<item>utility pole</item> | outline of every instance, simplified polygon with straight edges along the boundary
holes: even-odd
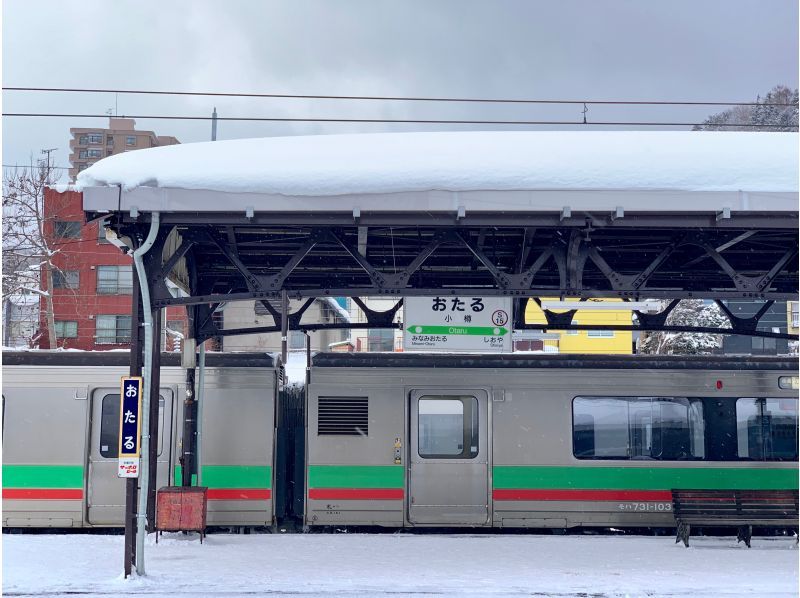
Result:
[[[216,142],[217,136],[217,114],[216,107],[214,107],[212,115],[212,121],[211,140]]]
[[[49,174],[50,168],[50,154],[53,152],[58,150],[58,148],[49,148],[47,149],[43,149],[42,148],[41,153],[46,155],[46,165],[48,174]]]

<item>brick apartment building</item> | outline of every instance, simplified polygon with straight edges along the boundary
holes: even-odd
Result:
[[[53,272],[54,315],[58,347],[88,350],[109,350],[129,347],[131,333],[132,259],[115,246],[106,241],[104,231],[96,222],[85,224],[82,209],[82,194],[74,191],[59,192],[54,189],[47,189],[44,197],[45,233],[58,253],[53,260],[58,270]],[[185,307],[169,307],[164,317],[165,327],[178,334],[166,334],[161,345],[166,350],[178,350],[181,336],[187,330]],[[42,303],[39,320],[40,348],[49,348],[45,308]],[[42,286],[47,291],[45,276]]]
[[[158,136],[152,131],[135,130],[135,119],[109,117],[109,128],[70,128],[71,135],[69,163],[70,161],[69,178],[74,181],[77,174],[101,159],[112,155],[140,149],[176,144],[181,143],[173,136]]]

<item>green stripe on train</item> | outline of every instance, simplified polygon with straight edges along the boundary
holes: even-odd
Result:
[[[272,466],[221,465],[203,465],[202,470],[202,485],[209,488],[246,488],[250,489],[259,488],[270,488],[272,479]],[[174,472],[175,485],[180,485],[182,473],[181,465],[176,465]],[[196,483],[196,476],[193,475],[193,484]]]
[[[704,467],[696,468],[662,467],[577,467],[536,466],[494,466],[493,471],[493,488],[498,489],[616,489],[659,490],[700,488],[707,489],[798,489],[798,467],[765,469],[757,468],[736,468]]]
[[[311,465],[308,469],[309,488],[404,488],[404,468],[398,465],[376,466]]]
[[[84,484],[84,468],[80,465],[20,465],[2,464],[2,488],[82,488]]]

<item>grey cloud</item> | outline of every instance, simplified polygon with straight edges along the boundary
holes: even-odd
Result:
[[[299,93],[536,98],[650,99],[750,99],[779,83],[797,87],[798,8],[792,0],[724,0],[663,2],[567,0],[558,1],[362,1],[208,2],[64,0],[3,2],[3,84],[9,85],[106,87]],[[551,107],[268,100],[119,96],[119,113],[209,114],[215,104],[222,115],[386,117],[392,118],[579,119],[581,106]],[[20,161],[43,147],[61,147],[57,160],[65,164],[69,127],[96,124],[59,119],[5,119],[3,142],[4,163]],[[489,128],[456,126],[220,123],[221,138],[288,134],[394,130]],[[114,106],[116,97],[63,94],[45,96],[5,92],[4,111],[102,112]],[[645,109],[590,107],[591,119],[703,119],[712,109]],[[137,126],[176,136],[184,142],[209,139],[208,122],[140,121]]]

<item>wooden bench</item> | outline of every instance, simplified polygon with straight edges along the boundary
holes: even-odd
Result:
[[[798,528],[798,492],[789,490],[672,490],[673,510],[677,525],[676,543],[682,540],[688,548],[691,526],[712,527],[738,527],[737,542],[744,541],[749,549],[754,526]]]

